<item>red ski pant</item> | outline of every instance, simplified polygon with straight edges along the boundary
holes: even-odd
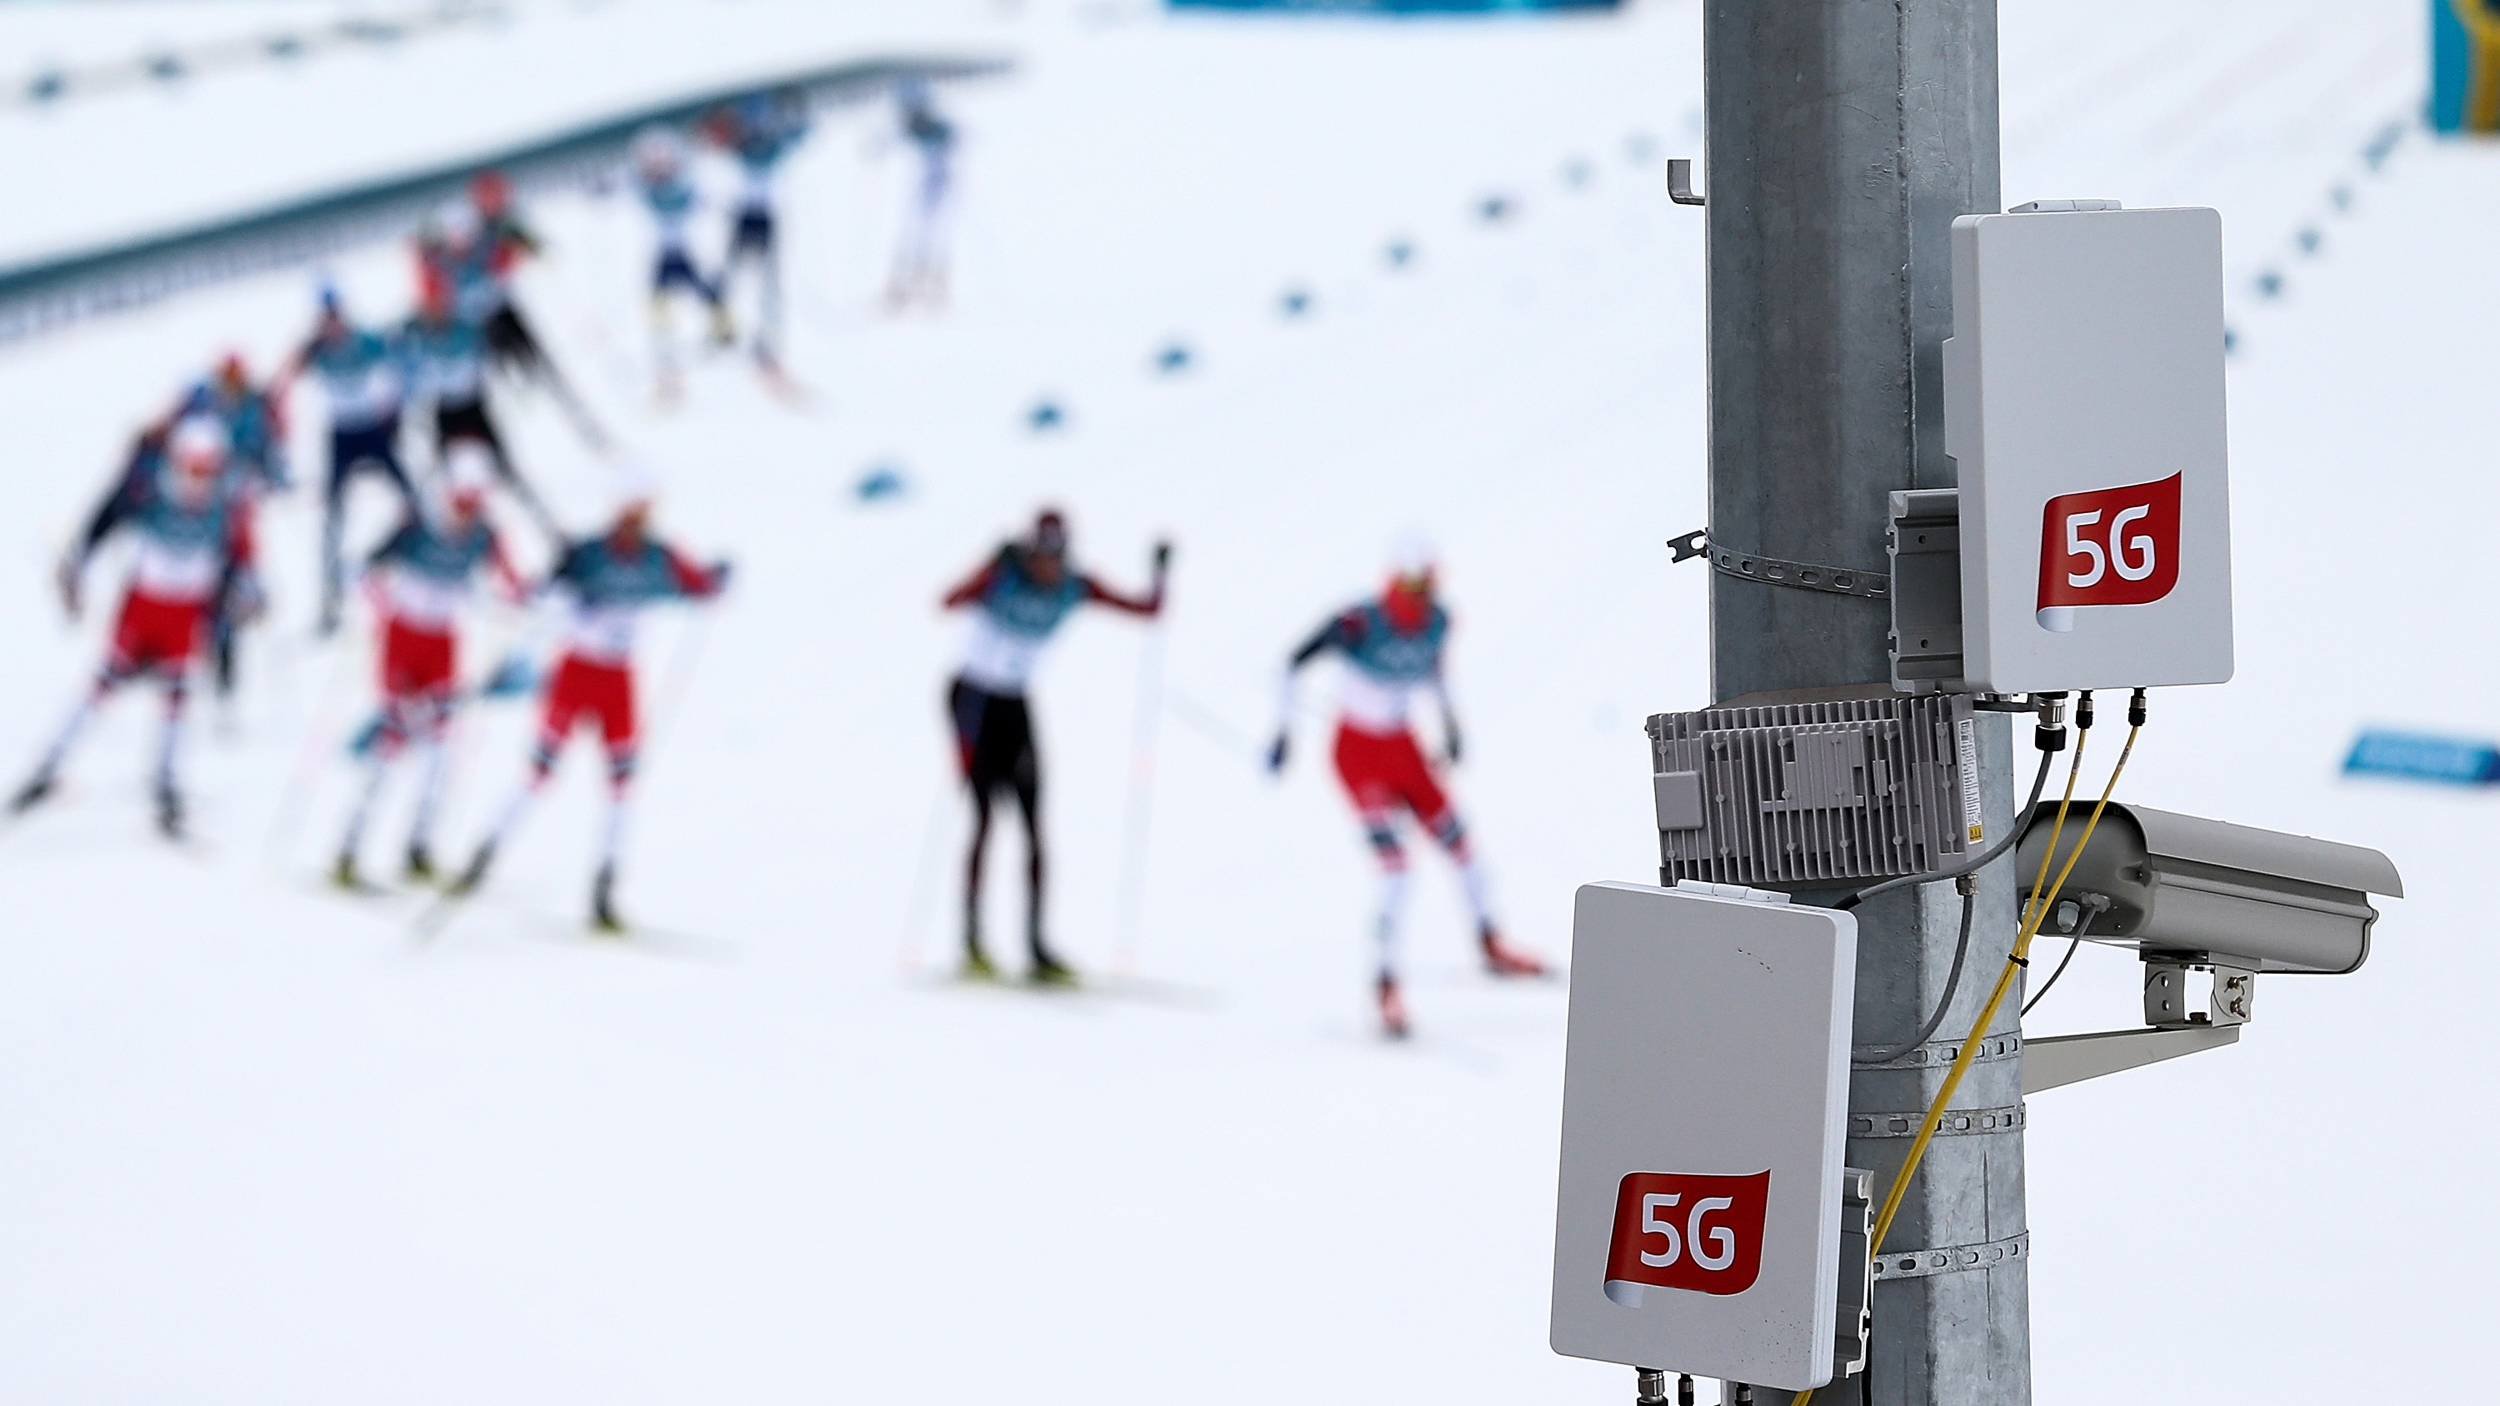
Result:
[[[1391,870],[1404,868],[1404,856],[1393,826],[1397,809],[1404,808],[1462,862],[1466,854],[1465,831],[1410,730],[1375,734],[1341,722],[1332,752],[1335,766],[1381,863]]]
[[[385,756],[392,756],[411,741],[440,742],[448,723],[454,690],[456,655],[454,636],[447,631],[428,630],[392,617],[384,625],[379,680],[383,696],[381,745]]]
[[[632,675],[629,667],[604,663],[568,654],[558,667],[546,691],[542,723],[533,761],[541,775],[550,769],[571,732],[580,724],[595,718],[600,726],[609,759],[612,782],[621,789],[631,777],[637,738]]]
[[[386,698],[397,699],[450,695],[457,667],[455,642],[453,634],[422,629],[395,618],[385,625],[381,669],[381,688]]]
[[[153,668],[178,677],[197,647],[206,603],[155,597],[135,588],[128,592],[118,617],[106,664],[106,678],[116,682]]]

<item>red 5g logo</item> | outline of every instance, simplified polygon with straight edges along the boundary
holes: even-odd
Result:
[[[1640,1307],[1645,1286],[1692,1290],[1715,1295],[1740,1294],[1752,1286],[1760,1270],[1770,1172],[1728,1176],[1632,1172],[1621,1179],[1604,1286],[1607,1297],[1628,1307]]]
[[[2180,475],[2158,481],[2053,497],[2045,505],[2036,618],[2044,629],[2071,631],[2074,607],[2144,604],[2164,599],[2176,585],[2179,569]]]

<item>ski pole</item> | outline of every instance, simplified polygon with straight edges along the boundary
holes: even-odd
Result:
[[[351,644],[336,650],[334,662],[303,744],[264,839],[262,857],[264,867],[273,870],[280,864],[282,851],[293,844],[308,806],[308,795],[334,742],[338,717],[347,702],[344,685],[365,657],[365,651]]]
[[[1187,694],[1175,689],[1167,694],[1167,706],[1172,715],[1211,743],[1257,766],[1265,767],[1265,749],[1243,732],[1214,711]]]
[[[695,670],[707,642],[712,620],[713,606],[702,609],[688,625],[686,633],[672,652],[670,662],[654,695],[653,719],[648,741],[637,750],[644,766],[673,728],[679,716]]]
[[[1125,820],[1117,941],[1112,964],[1115,975],[1133,975],[1137,962],[1145,876],[1144,869],[1149,839],[1160,719],[1165,637],[1159,611],[1141,646],[1130,777]],[[1168,559],[1168,548],[1158,547],[1156,561],[1158,598]]]
[[[592,415],[560,368],[542,351],[536,365],[543,383],[547,386],[553,398],[571,421],[587,445],[593,452],[604,455],[613,451],[613,440]]]
[[[913,887],[897,952],[897,969],[905,976],[916,975],[919,968],[921,939],[927,925],[929,909],[936,886],[944,821],[953,787],[941,787],[932,802],[915,871]]]

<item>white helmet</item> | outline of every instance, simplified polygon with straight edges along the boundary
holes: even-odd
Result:
[[[435,213],[431,221],[436,237],[452,246],[465,246],[474,242],[481,232],[481,220],[474,206],[464,198],[446,201]]]
[[[221,466],[231,449],[231,437],[225,425],[215,417],[207,415],[191,415],[182,419],[173,428],[167,440],[167,456],[177,467],[187,471],[212,471]]]
[[[473,508],[482,502],[493,480],[494,470],[492,453],[487,446],[474,440],[455,440],[445,451],[443,470],[443,493],[446,504],[456,508],[465,504]]]
[[[654,122],[638,130],[632,144],[632,158],[635,165],[644,171],[656,174],[672,172],[682,165],[685,152],[683,139],[673,128]]]
[[[612,505],[619,515],[635,507],[648,508],[657,497],[659,486],[657,474],[647,463],[634,459],[625,459],[616,463]]]
[[[1432,542],[1419,531],[1409,530],[1400,534],[1392,546],[1390,557],[1391,576],[1394,581],[1430,581],[1436,573],[1437,561]]]

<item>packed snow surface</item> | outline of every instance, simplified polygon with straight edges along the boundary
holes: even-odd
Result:
[[[192,844],[152,836],[142,787],[157,709],[134,693],[85,739],[64,798],[0,833],[0,1395],[29,1402],[1620,1401],[1630,1376],[1544,1347],[1564,989],[1479,975],[1445,863],[1418,844],[1409,943],[1416,1040],[1384,1045],[1368,1013],[1370,862],[1326,766],[1325,679],[1309,679],[1288,775],[1258,769],[1284,651],[1377,580],[1392,535],[1414,526],[1439,543],[1469,755],[1454,782],[1516,942],[1561,955],[1576,883],[1654,875],[1641,717],[1708,702],[1704,572],[1669,566],[1663,539],[1703,522],[1701,217],[1665,201],[1660,158],[1699,149],[1698,7],[1683,0],[1554,24],[1184,20],[1109,4],[968,10],[960,34],[1016,57],[1016,74],[948,93],[964,132],[953,307],[889,318],[876,305],[910,171],[885,110],[831,116],[786,173],[793,406],[728,356],[698,361],[674,410],[653,403],[640,210],[595,193],[551,199],[523,300],[602,414],[665,478],[662,531],[739,569],[725,602],[656,619],[640,656],[650,736],[622,896],[636,941],[582,936],[598,770],[581,744],[481,898],[420,942],[421,898],[341,899],[321,884],[352,780],[339,748],[371,702],[366,628],[312,636],[320,397],[297,398],[297,490],[265,523],[275,616],[248,638],[241,696],[194,710]],[[2005,4],[2005,194],[2222,207],[2233,261],[2238,680],[2160,695],[2122,793],[2146,803],[2384,847],[2407,876],[2361,975],[2268,982],[2240,1047],[2042,1096],[2028,1130],[2036,1399],[2081,1404],[2152,1381],[2180,1397],[2256,1401],[2467,1377],[2493,1304],[2474,1031],[2500,958],[2482,945],[2489,797],[2339,780],[2334,764],[2363,721],[2486,732],[2499,675],[2483,552],[2500,491],[2486,464],[2498,153],[2409,136],[2373,171],[2360,153],[2420,92],[2419,6]],[[1090,567],[1133,589],[1160,533],[1179,549],[1165,623],[1081,616],[1038,682],[1059,944],[1091,972],[1119,966],[1132,782],[1152,796],[1133,980],[1064,996],[950,984],[961,826],[938,709],[960,630],[936,596],[1043,502],[1064,505]],[[0,352],[12,508],[0,522],[0,750],[30,761],[95,662],[119,567],[97,563],[85,620],[64,624],[47,575],[136,425],[229,344],[268,365],[309,320],[308,275],[244,281]],[[423,140],[375,133],[350,84],[306,68],[0,118],[44,208],[6,236],[10,254],[205,207],[202,190],[124,190],[137,142],[276,144],[292,181],[395,164]],[[391,54],[390,103],[426,83],[461,141],[787,63],[765,2],[549,4]],[[613,479],[543,397],[501,400],[522,464],[584,530],[605,512]],[[20,52],[105,53],[152,19],[184,33],[272,6],[15,7]],[[461,850],[519,776],[529,710],[504,705],[465,720],[445,849]],[[2133,1024],[2136,965],[2088,951],[2036,1017],[2047,1032]],[[359,314],[394,317],[408,294],[404,255],[379,249],[334,269]],[[1021,842],[995,839],[990,930],[1015,935]],[[473,633],[472,671],[526,624],[503,611]],[[1163,706],[1141,747],[1141,671],[1160,655]],[[354,500],[360,539],[386,523],[383,491]],[[383,873],[405,809],[392,808],[367,854]],[[864,503],[853,485],[882,467],[907,491]],[[812,34],[812,54],[880,30]]]

